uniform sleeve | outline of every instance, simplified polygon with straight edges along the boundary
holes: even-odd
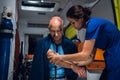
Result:
[[[85,40],[96,39],[99,34],[100,29],[100,25],[94,22],[90,22],[87,27]]]

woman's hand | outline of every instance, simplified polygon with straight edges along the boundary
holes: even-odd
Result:
[[[50,48],[47,53],[47,56],[50,61],[52,64],[61,66],[67,68],[71,68],[71,65],[72,63],[64,60],[60,58],[60,55],[59,54],[55,54]]]
[[[77,66],[74,64],[73,65],[72,63],[71,68],[74,72],[78,74],[78,76],[82,78],[86,78],[87,76],[85,67],[81,67]]]
[[[60,56],[59,54],[55,54],[50,48],[47,53],[47,56],[51,63],[53,63],[53,64],[61,66],[67,68],[71,68],[74,72],[78,74],[79,77],[84,78],[86,77],[86,72],[84,67],[80,67],[73,63],[68,61],[63,60]]]
[[[56,63],[60,63],[58,62],[63,61],[60,56],[61,55],[54,53],[50,48],[47,52],[47,56],[51,63],[55,64],[56,65],[58,64]]]

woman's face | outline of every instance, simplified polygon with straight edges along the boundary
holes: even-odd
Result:
[[[76,20],[72,18],[67,18],[70,23],[75,29],[79,30],[84,27],[83,24],[84,24],[83,19],[84,18],[76,19]]]

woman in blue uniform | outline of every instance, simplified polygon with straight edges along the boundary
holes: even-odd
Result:
[[[79,5],[74,5],[76,6],[72,6],[68,11],[66,15],[68,20],[75,29],[79,30],[83,28],[86,28],[86,34],[84,43],[82,51],[77,53],[78,54],[62,55],[55,55],[50,49],[48,52],[48,57],[52,63],[57,64],[55,65],[60,65],[59,63],[61,60],[65,60],[67,64],[67,61],[71,62],[79,66],[84,64],[81,63],[90,59],[91,59],[92,52],[94,48],[100,48],[106,51],[104,53],[104,57],[106,65],[106,66],[101,75],[100,80],[119,80],[120,78],[120,32],[116,26],[114,24],[107,20],[99,18],[90,18],[91,12],[88,8],[85,8]]]

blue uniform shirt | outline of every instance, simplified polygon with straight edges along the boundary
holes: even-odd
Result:
[[[86,38],[84,39],[88,40],[92,39],[96,39],[96,41],[94,47],[96,48],[100,48],[104,50],[105,50],[104,56],[106,65],[106,69],[105,67],[106,72],[104,77],[107,77],[102,80],[119,80],[120,78],[120,32],[114,24],[109,21],[108,21],[104,19],[96,18],[92,18],[88,21],[86,33]]]

